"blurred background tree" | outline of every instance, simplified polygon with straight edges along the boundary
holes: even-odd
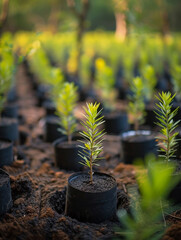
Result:
[[[134,31],[158,31],[166,34],[171,31],[180,31],[181,29],[180,19],[181,11],[181,1],[179,0],[123,0],[100,0],[98,1],[90,0],[90,7],[86,22],[86,30],[99,30],[101,29],[111,31],[116,31],[117,37],[123,37],[128,33]],[[2,29],[2,24],[4,30],[8,30],[14,32],[18,30],[39,30],[37,31],[50,30],[53,32],[60,31],[75,30],[79,23],[75,15],[67,5],[67,0],[38,0],[40,1],[32,0],[23,1],[19,0],[0,0],[0,29]],[[82,0],[75,0],[76,9],[80,9]]]

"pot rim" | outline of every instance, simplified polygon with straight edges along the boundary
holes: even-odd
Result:
[[[79,172],[72,174],[68,179],[68,185],[72,188],[79,192],[92,195],[95,194],[95,195],[100,194],[104,194],[109,192],[112,191],[112,190],[117,188],[117,184],[116,179],[112,176],[108,174],[100,172],[94,172],[94,174],[107,176],[107,177],[112,179],[115,183],[113,187],[108,190],[101,192],[89,192],[83,191],[78,189],[73,186],[72,187],[71,180],[72,180],[77,177],[81,175],[88,175],[88,172]]]
[[[134,130],[131,130],[127,131],[121,134],[122,139],[126,139],[125,138],[134,136],[138,134],[140,135],[147,136],[148,136],[152,134],[156,134],[156,132],[149,130],[140,130],[136,131]]]

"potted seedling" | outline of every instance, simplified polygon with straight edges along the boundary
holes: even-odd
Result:
[[[17,141],[18,139],[18,124],[17,119],[6,117],[2,117],[2,111],[4,107],[7,97],[8,90],[10,89],[11,84],[11,80],[13,76],[14,63],[12,61],[11,56],[12,58],[11,54],[9,54],[7,47],[3,51],[3,46],[0,45],[0,50],[2,50],[0,54],[0,109],[1,107],[0,112],[0,138],[1,138],[13,141]],[[4,51],[8,53],[5,54]]]
[[[81,147],[83,151],[79,152],[82,159],[81,163],[85,166],[89,168],[89,173],[83,172],[74,174],[68,178],[68,187],[67,191],[65,213],[70,217],[78,219],[79,221],[99,223],[103,221],[108,220],[115,217],[116,211],[116,205],[117,199],[116,194],[116,182],[114,178],[109,175],[102,173],[94,172],[93,167],[98,165],[99,155],[102,151],[102,142],[104,134],[104,130],[100,131],[99,128],[103,123],[103,117],[101,114],[101,109],[99,112],[99,104],[88,103],[86,107],[84,107],[85,113],[85,119],[82,124],[83,124],[85,130],[81,132],[81,134],[85,140],[82,143]]]
[[[180,178],[180,180],[176,187],[171,191],[170,198],[176,203],[181,203],[181,182],[180,161],[177,160],[173,157],[175,157],[175,153],[178,145],[178,141],[177,139],[178,133],[176,130],[180,122],[180,120],[174,122],[174,118],[176,115],[178,111],[179,107],[175,108],[177,109],[172,110],[172,103],[175,96],[175,94],[173,95],[172,96],[170,92],[163,92],[156,96],[159,102],[156,105],[156,109],[155,113],[158,121],[156,124],[160,127],[160,132],[158,136],[156,137],[158,142],[158,146],[160,151],[160,156],[163,160],[160,164],[165,164],[169,167],[170,162],[175,162],[176,164],[176,171],[174,175],[172,176],[175,178]]]
[[[56,165],[61,169],[72,170],[76,171],[81,170],[82,166],[79,162],[80,162],[80,158],[78,154],[80,150],[79,143],[73,139],[73,135],[76,131],[76,119],[74,113],[75,108],[78,97],[77,91],[77,87],[72,83],[65,83],[61,91],[57,100],[57,115],[59,116],[60,120],[60,124],[61,128],[57,129],[65,136],[58,139],[54,142],[55,158]]]
[[[62,136],[62,134],[58,129],[60,126],[60,120],[56,113],[57,109],[57,105],[56,107],[58,101],[60,92],[62,92],[62,90],[64,82],[64,78],[62,73],[60,69],[56,68],[52,68],[50,74],[50,96],[52,100],[44,102],[44,106],[46,111],[45,126],[45,141],[49,142],[53,142],[54,141]]]
[[[56,116],[56,105],[55,107],[56,100],[62,88],[64,81],[64,77],[62,72],[60,68],[52,67],[50,73],[50,99],[52,100],[48,100],[44,102],[43,107],[45,108],[46,112],[46,116]]]
[[[145,110],[146,114],[145,119],[145,125],[147,125],[153,127],[154,125],[155,120],[154,107],[154,95],[157,82],[157,79],[156,74],[154,68],[150,65],[146,65],[142,68],[141,75],[143,79],[144,89],[145,98],[146,102]]]
[[[157,154],[156,147],[155,134],[148,130],[140,130],[140,126],[144,121],[145,111],[144,90],[144,85],[142,79],[139,77],[137,77],[133,79],[131,86],[132,94],[130,97],[128,106],[128,110],[131,122],[133,123],[134,129],[134,130],[129,131],[122,134],[122,136],[121,141],[122,139],[123,156],[125,163],[131,164],[135,159],[140,158],[144,158],[150,152]]]
[[[96,77],[95,75],[96,81],[96,88],[98,97],[101,102],[102,100],[102,104],[104,108],[105,124],[105,130],[108,134],[110,133],[115,134],[119,134],[124,131],[126,131],[129,129],[128,118],[126,113],[125,112],[121,112],[116,109],[116,106],[117,92],[115,88],[115,78],[112,69],[108,66],[106,64],[104,60],[100,58],[99,57],[96,61]]]

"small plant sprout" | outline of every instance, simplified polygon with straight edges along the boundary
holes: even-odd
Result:
[[[181,100],[181,65],[176,64],[175,63],[171,69],[171,71],[173,86],[174,92],[176,93],[176,97],[180,102]]]
[[[145,88],[144,90],[145,94],[145,98],[149,100],[149,101],[153,98],[154,94],[155,87],[157,83],[157,80],[154,68],[150,65],[146,65],[143,69],[142,71],[143,81]]]
[[[56,104],[57,106],[57,114],[60,118],[62,130],[61,128],[59,129],[62,133],[67,135],[68,137],[68,141],[70,144],[72,139],[72,135],[76,130],[76,119],[74,115],[74,111],[78,98],[77,87],[73,84],[75,83],[64,83],[61,92],[58,97],[57,100]]]
[[[96,86],[97,94],[100,95],[102,102],[103,100],[104,108],[106,108],[108,110],[114,110],[115,106],[116,99],[117,95],[116,89],[114,88],[115,84],[115,79],[112,68],[108,66],[102,58],[98,58],[95,63],[96,67]]]
[[[85,113],[84,118],[85,116],[85,120],[81,123],[85,129],[85,131],[80,132],[84,139],[83,141],[79,141],[84,144],[80,146],[83,150],[84,151],[79,153],[79,154],[83,160],[80,163],[85,166],[89,167],[90,171],[89,173],[90,175],[90,184],[93,184],[93,166],[96,165],[98,166],[97,161],[101,159],[99,155],[102,151],[103,147],[102,144],[104,133],[105,135],[104,130],[99,130],[100,125],[102,125],[104,121],[103,120],[103,116],[101,116],[101,114],[102,110],[99,111],[98,109],[100,105],[99,103],[95,103],[95,104],[91,103],[87,103],[87,107],[84,107]]]
[[[138,131],[139,127],[139,125],[143,123],[144,121],[145,112],[144,91],[144,85],[142,79],[139,77],[135,77],[137,78],[134,78],[131,84],[131,89],[133,94],[129,97],[128,111],[131,117],[131,122],[135,123],[134,124],[134,130],[137,131]]]
[[[173,99],[175,96],[175,94],[172,96],[170,92],[163,92],[156,96],[157,100],[158,98],[159,103],[156,104],[156,109],[155,113],[158,121],[156,124],[162,129],[160,131],[161,135],[157,136],[158,144],[159,148],[160,146],[160,151],[164,153],[159,156],[164,158],[167,164],[170,159],[170,158],[174,156],[175,150],[176,150],[177,142],[176,135],[177,137],[178,133],[173,131],[178,127],[180,120],[174,122],[174,118],[178,111],[179,106],[174,110],[172,112],[172,103]]]

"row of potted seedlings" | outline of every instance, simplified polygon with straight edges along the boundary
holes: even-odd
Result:
[[[75,92],[70,90],[66,91],[63,87],[62,97],[60,93],[60,97],[58,106],[62,106],[59,109],[59,116],[61,120],[61,126],[64,126],[65,131],[61,130],[62,133],[68,135],[67,139],[69,139],[69,144],[62,140],[66,138],[56,140],[54,144],[55,150],[55,155],[57,166],[64,169],[77,171],[81,170],[80,159],[78,155],[78,151],[82,157],[80,150],[81,146],[70,141],[72,133],[70,129],[73,129],[75,130],[73,126],[75,123],[75,119],[73,116],[73,108],[68,108],[71,106],[75,106],[74,98],[73,102],[66,100],[67,99],[72,99],[72,96],[76,96]],[[141,87],[142,83],[140,78],[137,78],[133,81],[135,89],[135,93],[133,90],[133,96],[132,103],[134,103],[134,109],[137,105],[136,114],[136,119],[139,121],[135,123],[136,126],[135,131],[130,131],[129,134],[127,132],[126,138],[130,137],[136,140],[136,144],[132,139],[127,141],[133,145],[128,149],[131,153],[133,148],[141,150],[136,154],[138,155],[133,155],[127,159],[131,159],[131,163],[132,163],[135,158],[140,157],[144,157],[150,152],[157,153],[157,148],[155,138],[156,134],[150,135],[150,131],[142,131],[138,130],[138,125],[140,119],[141,120],[143,115],[141,115],[143,112],[144,106],[140,106],[140,103],[144,103],[143,96],[139,91],[144,89]],[[77,216],[77,212],[81,215],[81,210],[72,213],[67,210],[67,204],[66,207],[66,213],[70,216],[74,217],[82,221],[99,221],[95,215],[95,220],[83,218],[78,215]],[[86,147],[88,151],[84,151],[83,159],[87,162],[83,165],[86,165],[90,167],[87,158],[90,150],[89,148],[90,146],[86,144]],[[74,148],[72,156],[64,157],[67,155],[66,152],[69,153],[73,151],[68,148],[68,145],[70,146],[73,145],[77,147],[76,151]],[[80,197],[86,201],[82,195],[81,191],[77,191],[79,192],[79,196],[76,204],[80,203]],[[68,182],[68,189],[72,190],[74,195],[76,191]],[[72,178],[77,180],[77,175],[83,175],[78,173],[69,178],[70,182]],[[81,134],[86,138],[88,138],[88,135],[85,131]],[[79,209],[77,205],[73,205],[72,209]],[[71,84],[73,88],[73,84],[66,83],[65,87],[71,86]],[[122,142],[124,146],[124,134],[122,134]],[[85,217],[85,208],[82,212]],[[69,197],[67,194],[67,202],[69,202]],[[85,207],[82,201],[80,205]],[[70,112],[68,113],[67,109],[70,109]],[[90,127],[89,123],[86,129]],[[73,202],[76,202],[75,199],[72,199]],[[87,199],[91,197],[89,193],[88,195],[89,197]],[[126,163],[130,163],[129,160]],[[71,97],[71,92],[73,93]],[[69,130],[67,129],[69,125]],[[61,158],[61,163],[59,161]],[[69,162],[71,160],[74,162]],[[75,163],[76,167],[74,169]],[[149,145],[148,147],[145,145]],[[92,209],[91,207],[88,209]],[[65,157],[67,160],[66,162]],[[170,109],[171,112],[171,106]],[[68,163],[68,165],[65,164]]]
[[[13,163],[13,146],[18,143],[19,136],[18,127],[18,119],[17,121],[18,113],[18,107],[16,103],[15,104],[16,98],[16,93],[14,80],[15,66],[12,46],[11,45],[11,40],[9,35],[5,35],[1,38],[0,45],[0,104],[0,216],[6,212],[10,209],[12,205],[12,201],[9,175],[3,170],[3,166],[10,165]]]
[[[116,183],[115,179],[108,175],[100,173],[93,173],[93,166],[97,164],[98,156],[102,150],[102,138],[105,133],[98,128],[103,124],[103,117],[100,110],[100,105],[91,103],[85,107],[85,119],[83,123],[84,131],[80,132],[84,140],[82,140],[79,136],[81,143],[74,142],[73,134],[76,129],[76,121],[73,113],[75,105],[77,99],[76,94],[76,87],[71,83],[65,83],[61,86],[62,89],[57,97],[57,110],[60,119],[61,127],[58,127],[61,134],[65,137],[54,142],[56,162],[58,167],[69,170],[73,170],[77,171],[82,169],[82,166],[90,168],[89,174],[84,172],[78,173],[71,176],[68,181],[68,185],[66,205],[65,213],[68,215],[81,221],[94,222],[100,222],[115,217],[116,213]],[[142,118],[142,105],[140,110],[138,101],[140,98],[139,92],[141,88],[141,80],[138,78],[133,81],[134,85],[133,94],[133,103],[137,104],[137,120]],[[136,121],[135,125],[136,125],[134,137],[138,143],[139,135],[145,135],[149,138],[149,133],[145,131],[140,133],[138,130],[138,122]],[[67,160],[65,155],[70,152],[74,152],[72,156],[67,155]],[[154,148],[150,147],[147,152],[151,152]],[[133,106],[130,105],[130,107],[133,113]],[[72,151],[69,150],[69,146],[71,146]],[[64,165],[68,162],[68,166]],[[124,140],[124,135],[121,136]],[[143,155],[139,156],[138,157],[143,157]],[[134,159],[135,155],[131,158]],[[66,138],[69,141],[65,141]],[[154,141],[154,147],[155,145],[155,139]]]

